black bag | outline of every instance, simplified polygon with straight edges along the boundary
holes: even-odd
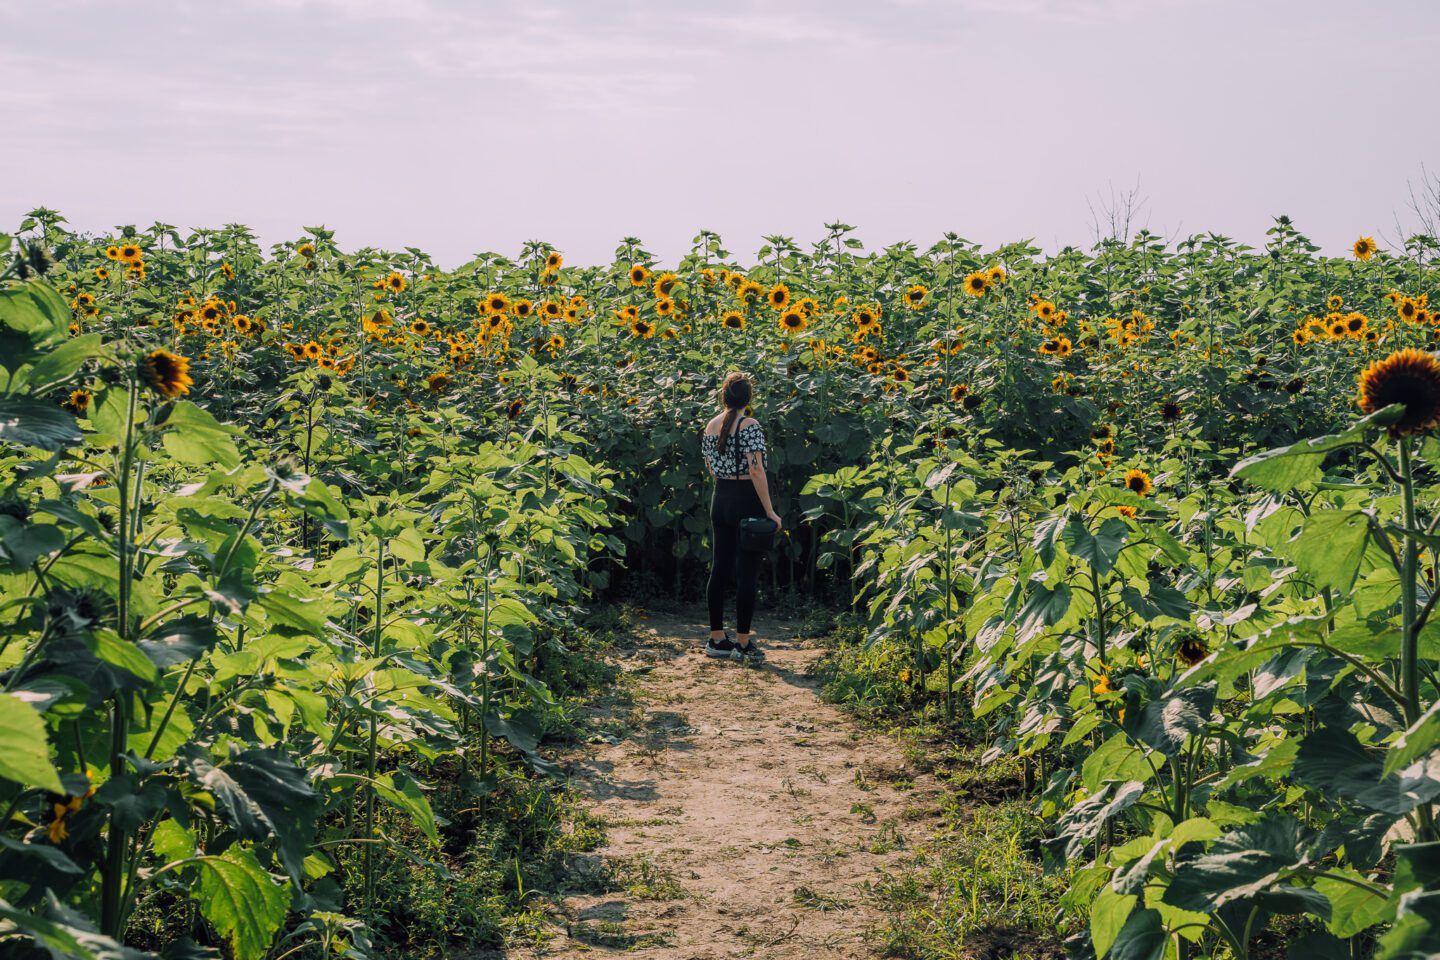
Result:
[[[739,545],[741,550],[754,553],[763,553],[769,550],[772,545],[777,529],[775,522],[765,517],[747,517],[741,519],[739,527]]]

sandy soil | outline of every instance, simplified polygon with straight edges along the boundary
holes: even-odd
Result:
[[[625,730],[613,743],[592,743],[569,759],[568,773],[606,826],[607,844],[594,855],[625,892],[565,899],[555,907],[559,936],[538,955],[552,960],[613,955],[672,960],[875,956],[878,944],[872,932],[881,919],[867,890],[935,829],[939,789],[927,776],[908,777],[895,744],[882,734],[862,730],[838,708],[821,702],[809,669],[822,652],[790,637],[791,625],[771,619],[755,626],[769,659],[760,666],[706,659],[701,652],[706,625],[656,613],[638,624],[636,645],[621,662],[634,677],[628,694],[596,707],[595,728]]]

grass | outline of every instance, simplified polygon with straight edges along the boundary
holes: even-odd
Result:
[[[861,721],[896,738],[896,762],[881,769],[856,769],[853,783],[869,791],[884,782],[896,790],[912,790],[916,776],[931,774],[946,787],[933,835],[906,837],[900,831],[924,831],[937,812],[930,806],[908,805],[899,820],[886,819],[866,847],[873,852],[912,851],[898,867],[866,886],[867,894],[888,919],[875,937],[881,955],[908,960],[1045,960],[1064,956],[1060,941],[1069,931],[1056,929],[1056,917],[1069,883],[1066,875],[1046,874],[1037,856],[1044,826],[1025,797],[1022,762],[1010,757],[982,764],[978,727],[946,718],[942,690],[914,685],[907,671],[912,653],[901,643],[884,639],[868,643],[864,629],[843,615],[823,642],[829,653],[816,667],[824,698],[846,708]],[[868,804],[856,803],[851,812],[863,822],[877,822]]]

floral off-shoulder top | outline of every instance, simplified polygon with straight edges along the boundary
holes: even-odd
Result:
[[[768,467],[764,434],[758,422],[752,422],[734,433],[723,454],[719,450],[720,435],[702,435],[701,452],[706,466],[716,477],[742,477],[749,474],[749,453],[759,453],[762,467]]]

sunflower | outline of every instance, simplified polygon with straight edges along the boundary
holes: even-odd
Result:
[[[652,288],[656,298],[661,299],[670,297],[679,279],[677,275],[668,271],[659,275],[655,281]]]
[[[655,333],[655,326],[649,322],[643,319],[637,319],[631,322],[630,327],[631,331],[634,336],[647,339],[653,337]]]
[[[1343,297],[1337,294],[1332,294],[1327,299],[1327,309],[1332,312],[1340,309],[1344,304]]]
[[[1413,322],[1416,318],[1420,308],[1416,300],[1408,297],[1402,297],[1397,305],[1397,313],[1400,318],[1409,322]]]
[[[99,280],[108,280],[110,276],[109,270],[101,266],[94,269],[94,276]]]
[[[897,382],[907,382],[910,378],[908,371],[902,366],[896,365],[890,373],[891,378]]]
[[[120,248],[116,245],[110,245],[106,247],[105,254],[108,259],[116,261],[120,260]]]
[[[1001,284],[1007,281],[1007,275],[1005,269],[999,265],[994,265],[987,272],[987,279],[991,285],[996,285]]]
[[[735,292],[738,299],[747,304],[752,303],[759,299],[764,292],[764,288],[760,283],[750,280],[743,280]]]
[[[442,372],[437,372],[429,375],[425,381],[427,390],[432,393],[442,393],[450,383],[451,379],[448,375]]]
[[[671,341],[676,340],[678,335],[673,327],[667,327],[663,330],[662,330],[660,335],[663,340]]]
[[[721,322],[724,327],[734,330],[743,330],[746,323],[745,318],[740,311],[732,310],[725,313],[721,318]]]
[[[517,398],[512,400],[507,404],[505,409],[506,417],[511,420],[517,419],[523,411],[524,407],[524,399]]]
[[[1357,339],[1363,337],[1368,325],[1368,319],[1363,314],[1356,312],[1352,312],[1346,316],[1344,321],[1347,335]]]
[[[808,319],[802,310],[793,308],[784,312],[779,320],[779,325],[782,332],[791,334],[805,331],[808,324]]]
[[[701,269],[702,284],[709,286],[714,285],[717,281],[717,276],[715,270],[709,266]]]
[[[922,285],[918,284],[913,284],[907,290],[905,296],[905,303],[907,307],[913,310],[918,310],[922,308],[926,301],[928,296],[928,289]]]
[[[427,321],[418,318],[409,325],[410,332],[422,336],[429,334],[431,328]]]
[[[222,262],[220,266],[220,270],[223,276],[228,280],[233,280],[235,277],[235,269],[227,262]]]
[[[302,360],[305,355],[305,348],[301,345],[293,343],[285,343],[283,349],[288,353],[296,360]]]
[[[313,243],[306,242],[299,245],[296,249],[296,254],[303,257],[311,258],[315,255],[316,249]]]
[[[1397,437],[1408,436],[1426,432],[1440,424],[1440,361],[1433,354],[1415,349],[1402,349],[1370,365],[1359,377],[1357,402],[1362,411],[1370,415],[1395,403],[1404,405],[1404,411],[1400,419],[1389,427],[1390,435]]]
[[[655,305],[655,309],[656,313],[662,316],[667,316],[675,312],[675,302],[667,296],[658,300]]]
[[[1140,496],[1145,496],[1154,488],[1150,477],[1145,471],[1138,469],[1131,469],[1124,476],[1124,485],[1127,490]]]
[[[1187,667],[1193,666],[1204,660],[1209,654],[1209,650],[1199,635],[1189,631],[1176,647],[1175,654],[1177,660]]]
[[[143,253],[141,249],[138,245],[131,243],[119,245],[117,259],[126,264],[139,264],[142,259]]]
[[[650,275],[650,271],[642,265],[635,264],[630,267],[628,275],[631,285],[635,287],[641,287],[645,285]]]
[[[963,401],[969,394],[969,388],[967,384],[963,383],[958,383],[950,388],[950,396],[952,401],[958,403]]]
[[[975,271],[966,276],[964,287],[966,293],[975,297],[983,296],[988,291],[990,284],[989,273],[985,271]]]
[[[1121,505],[1116,507],[1117,513],[1122,517],[1129,519],[1134,519],[1137,513],[1136,509],[1132,506]]]
[[[1352,248],[1355,258],[1362,261],[1367,261],[1373,256],[1377,249],[1374,239],[1371,237],[1366,237],[1362,236],[1355,241]]]
[[[82,414],[88,409],[92,396],[91,391],[84,389],[74,389],[70,394],[64,405],[76,414]]]
[[[1292,331],[1291,338],[1293,343],[1297,345],[1302,345],[1308,342],[1310,335],[1306,327],[1299,327]]]
[[[502,314],[508,311],[510,304],[509,298],[502,293],[497,292],[487,293],[484,303],[487,311],[496,314]]]
[[[552,251],[546,256],[544,269],[549,272],[555,271],[561,268],[564,262],[563,256],[558,251]]]
[[[188,372],[190,361],[185,357],[160,348],[148,354],[140,362],[138,372],[146,384],[166,398],[171,399],[189,392],[189,388],[194,382]]]
[[[1046,300],[1041,300],[1036,302],[1032,309],[1042,320],[1048,321],[1056,314],[1056,307],[1054,303]]]
[[[1179,420],[1182,414],[1182,410],[1178,402],[1172,401],[1167,401],[1162,404],[1161,411],[1162,420],[1173,422]]]

